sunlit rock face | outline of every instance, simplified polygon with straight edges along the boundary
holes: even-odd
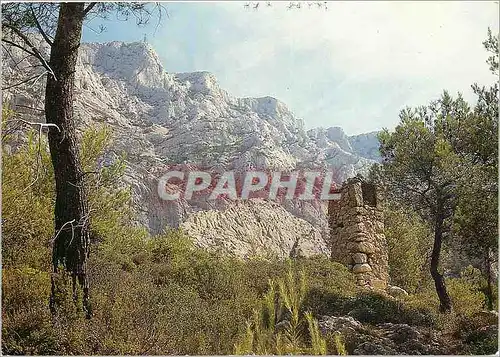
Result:
[[[126,158],[126,184],[132,187],[134,207],[137,213],[138,223],[145,226],[154,234],[160,233],[169,227],[181,227],[191,234],[199,245],[243,256],[252,251],[261,253],[267,249],[273,254],[283,256],[290,254],[291,247],[307,256],[318,254],[329,255],[328,240],[327,203],[287,201],[280,203],[233,202],[227,201],[208,202],[204,199],[162,201],[157,193],[158,178],[173,164],[208,168],[215,171],[230,170],[264,169],[281,171],[299,168],[333,168],[337,173],[338,181],[367,171],[374,162],[372,152],[374,141],[349,137],[339,127],[305,131],[303,120],[299,118],[282,102],[273,97],[253,98],[236,98],[219,86],[216,76],[208,72],[170,73],[148,43],[82,43],[77,65],[74,109],[79,132],[90,126],[105,124],[111,127],[114,138],[112,146],[104,156],[107,164],[124,154]],[[29,120],[43,120],[44,75],[39,80],[3,91],[3,99]],[[4,86],[17,82],[36,72],[36,60],[25,57],[21,51],[13,49],[10,54],[4,52],[3,65]],[[48,48],[39,38],[33,37],[34,45],[47,54]],[[259,224],[256,213],[259,209],[270,214]],[[217,228],[210,228],[213,221]]]

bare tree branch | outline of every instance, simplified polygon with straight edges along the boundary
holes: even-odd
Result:
[[[38,20],[33,9],[32,4],[30,4],[30,8],[33,19],[37,28],[39,32],[47,43],[48,43],[51,47],[53,43],[52,40],[51,40],[43,29]]]
[[[42,132],[44,127],[54,127],[60,131],[60,129],[57,125],[48,123],[35,122],[31,122],[21,119],[12,119],[4,121],[5,123],[12,122],[18,122],[30,125],[39,127],[38,132],[38,144],[36,160],[36,169],[35,167],[36,176],[30,184],[23,189],[23,192],[27,191],[31,187],[39,180],[40,174],[39,176],[40,170],[40,165],[42,161],[42,156],[41,152],[42,148]]]
[[[10,45],[20,49],[31,55],[36,57],[35,53],[34,53],[23,47],[18,44],[15,43],[9,40],[2,38],[2,42],[4,42]]]
[[[19,64],[20,64],[24,61],[30,57],[32,56],[30,55],[28,55],[24,57],[20,60],[15,63],[14,66],[15,67],[19,69]],[[12,56],[9,51],[9,55],[11,56],[12,59]]]
[[[170,18],[168,11],[169,10],[165,7],[159,2],[157,2],[156,5],[158,9],[158,21],[155,27],[155,29],[153,35],[154,36],[161,22],[162,18],[162,11],[165,11],[167,18]]]
[[[93,2],[89,4],[84,10],[84,16],[86,16],[92,9],[93,8],[94,8],[97,3],[98,2]]]
[[[42,109],[34,107],[18,104],[16,104],[16,107],[20,107],[29,109],[37,111],[44,113],[44,109]]]
[[[6,40],[2,38],[2,41],[9,43],[31,54],[36,57],[53,77],[56,81],[57,79],[53,71],[45,59],[35,46],[31,43],[30,39],[17,28],[7,23],[2,23],[2,27],[7,28],[11,30],[22,39],[25,44],[30,47],[30,51],[23,47],[19,45],[15,44],[11,41]]]
[[[84,26],[92,31],[97,34],[100,34],[104,32],[105,28],[103,25],[101,25],[99,26],[99,30],[96,30],[91,27],[88,25],[84,23]]]
[[[47,71],[44,72],[40,74],[37,74],[22,81],[6,87],[2,87],[2,90],[6,90],[20,85],[28,82],[34,79],[36,79],[35,80],[32,86],[34,86],[39,79],[44,75],[48,73]]]
[[[35,179],[22,191],[24,192],[26,191],[31,187],[38,181],[39,177],[39,168],[41,160],[41,156],[42,138],[42,133],[43,125],[40,125],[38,134],[39,138],[38,143],[38,148],[36,162],[36,175]]]
[[[71,220],[73,221],[69,221],[63,224],[56,234],[55,236],[52,240],[52,242],[56,242],[55,241],[59,235],[60,233],[66,225],[71,224],[72,226],[75,221],[75,219]]]
[[[39,125],[43,127],[55,127],[60,133],[61,131],[61,130],[56,124],[50,123],[32,122],[27,121],[22,119],[11,119],[6,121],[7,122],[21,122],[25,124],[30,125],[36,126]]]

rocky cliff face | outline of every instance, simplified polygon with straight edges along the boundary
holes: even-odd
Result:
[[[292,247],[298,244],[305,255],[328,253],[324,244],[327,234],[326,206],[319,207],[307,203],[287,202],[281,205],[261,202],[242,203],[226,202],[208,203],[204,200],[164,202],[157,195],[157,180],[166,166],[172,164],[195,165],[217,170],[243,170],[250,167],[257,169],[291,170],[300,167],[334,167],[342,178],[366,171],[376,158],[371,153],[373,141],[347,137],[340,128],[316,129],[306,132],[302,119],[296,117],[285,104],[272,97],[254,98],[235,98],[220,87],[214,75],[207,72],[181,73],[169,73],[165,71],[158,56],[148,44],[113,42],[102,44],[82,44],[77,67],[75,112],[80,129],[103,122],[112,127],[114,135],[114,145],[106,155],[107,160],[113,160],[122,153],[126,153],[127,161],[126,181],[133,189],[135,206],[141,223],[147,226],[152,233],[160,233],[167,227],[182,227],[202,246],[219,248],[228,252],[243,255],[267,249],[273,254],[288,255]],[[43,95],[44,81],[42,76],[36,83],[29,82],[3,92],[3,98],[18,112],[30,120],[43,120]],[[3,77],[5,85],[15,83],[29,76],[35,62],[14,49],[9,56],[4,52]],[[47,48],[35,38],[42,53],[47,53]],[[259,223],[260,210],[267,213]]]
[[[268,202],[258,199],[247,202],[238,202],[225,210],[219,211],[214,210],[202,211],[192,214],[180,226],[197,242],[198,246],[211,250],[215,250],[225,254],[231,253],[244,257],[254,256],[275,257],[300,256],[309,256],[318,254],[327,255],[329,250],[319,230],[313,227],[306,221],[289,214],[284,207],[274,202]],[[283,232],[295,232],[284,236]]]
[[[349,141],[352,147],[354,152],[358,155],[364,158],[371,159],[377,161],[381,160],[379,149],[379,142],[377,137],[378,131],[368,133],[351,136],[349,137]]]
[[[373,148],[366,147],[362,144],[367,143],[373,144],[370,140],[359,140],[358,136],[348,137],[340,127],[332,127],[327,129],[321,128],[316,128],[308,131],[308,135],[311,140],[320,151],[320,161],[339,172],[339,177],[342,181],[359,173],[366,175],[371,165],[378,161],[363,155],[367,152],[371,152]],[[378,150],[378,141],[377,139],[375,150]]]

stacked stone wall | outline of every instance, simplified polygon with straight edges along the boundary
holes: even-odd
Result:
[[[337,261],[347,266],[355,274],[358,284],[364,286],[370,286],[383,289],[387,286],[388,278],[388,252],[386,239],[384,233],[384,222],[382,203],[383,199],[375,186],[357,177],[346,181],[340,190],[341,196],[340,200],[330,201],[328,207],[331,244],[332,260]]]

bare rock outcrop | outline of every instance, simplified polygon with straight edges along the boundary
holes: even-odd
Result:
[[[191,214],[180,226],[195,242],[199,246],[211,250],[216,250],[225,254],[231,254],[241,257],[258,256],[283,258],[288,257],[321,255],[328,256],[330,253],[326,243],[322,237],[321,232],[304,220],[295,217],[277,203],[258,199],[253,199],[246,202],[238,202],[223,210],[213,210],[201,211]]]
[[[381,323],[374,325],[363,324],[352,317],[338,316],[323,316],[319,322],[320,331],[325,335],[332,333],[341,333],[350,354],[359,355],[432,355],[449,354],[450,347],[442,337],[437,332],[425,327],[411,326],[407,324],[399,323]]]

